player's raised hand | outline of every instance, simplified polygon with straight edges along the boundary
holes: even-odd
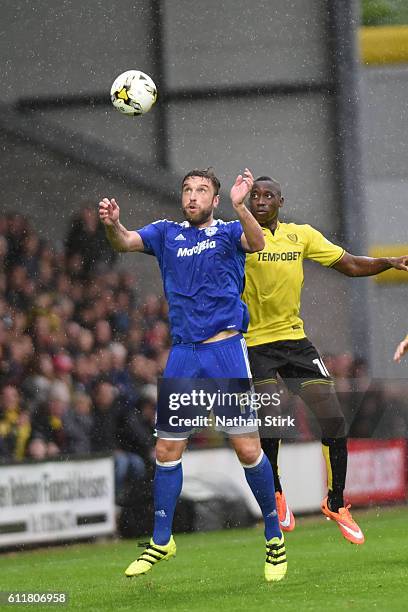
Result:
[[[120,209],[115,199],[105,198],[99,202],[99,217],[102,223],[107,226],[112,225],[119,220]]]
[[[399,343],[395,352],[394,357],[394,361],[398,362],[399,363],[404,355],[408,350],[408,335],[403,341]]]
[[[232,188],[231,189],[230,195],[233,206],[236,208],[244,205],[244,201],[246,197],[250,191],[252,187],[254,182],[254,178],[251,172],[247,167],[242,175],[238,175]]]
[[[391,257],[390,256],[389,261],[392,267],[396,269],[406,271],[408,272],[408,255],[404,255],[406,256],[395,257]]]

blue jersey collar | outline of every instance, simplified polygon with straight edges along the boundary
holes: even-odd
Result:
[[[218,224],[220,220],[218,219],[213,219],[212,223],[208,226],[200,228],[198,228],[198,231],[204,230],[208,228],[213,226],[218,225]],[[185,221],[180,224],[183,227],[188,228],[186,227],[191,227],[190,223],[187,221]]]

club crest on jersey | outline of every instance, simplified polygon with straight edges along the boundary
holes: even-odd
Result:
[[[295,243],[298,242],[298,238],[297,234],[288,234],[287,236],[289,239],[290,240]]]
[[[210,237],[214,235],[218,230],[218,228],[214,226],[206,227],[204,231],[206,236]]]

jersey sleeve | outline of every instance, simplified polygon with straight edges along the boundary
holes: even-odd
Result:
[[[243,231],[242,225],[241,224],[239,220],[230,222],[229,226],[230,236],[233,243],[239,251],[244,252],[244,250],[241,243],[241,238]]]
[[[137,230],[142,239],[144,247],[144,252],[148,254],[154,255],[159,258],[163,249],[166,220],[160,220],[147,225]]]
[[[331,267],[339,261],[343,257],[345,250],[341,247],[332,243],[322,235],[319,231],[308,225],[305,226],[306,234],[306,246],[304,256],[306,258],[317,262],[326,267]]]

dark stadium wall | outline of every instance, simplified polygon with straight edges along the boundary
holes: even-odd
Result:
[[[104,0],[83,5],[79,0],[69,0],[62,5],[47,2],[32,5],[6,0],[2,13],[3,30],[8,33],[0,40],[0,50],[7,59],[5,79],[7,86],[0,94],[0,100],[11,103],[28,98],[50,98],[106,92],[107,97],[113,78],[123,70],[136,66],[158,79],[159,97],[166,92],[169,102],[164,102],[167,125],[168,162],[181,173],[192,166],[215,165],[224,186],[231,184],[239,170],[248,164],[257,172],[274,174],[284,185],[292,218],[310,221],[326,232],[335,232],[339,229],[333,159],[334,153],[333,112],[329,91],[330,71],[327,32],[326,0],[298,0],[289,4],[284,0],[249,4],[226,0],[222,6],[213,0],[193,11],[189,0],[156,3],[145,0],[132,7],[127,3],[114,5]],[[141,120],[123,117],[107,105],[93,108],[71,104],[42,108],[41,115],[48,121],[85,135],[92,140],[123,149],[145,163],[156,163],[161,155],[157,138],[160,105]],[[162,67],[157,63],[152,17],[154,4],[162,5]],[[218,94],[202,99],[182,99],[185,93],[219,89]],[[239,89],[234,98],[222,97],[235,89]],[[30,36],[19,36],[19,32],[30,32]]]
[[[386,241],[407,243],[408,213],[407,191],[408,185],[408,64],[395,66],[367,67],[361,71],[363,141],[363,158],[365,167],[367,195],[366,202],[367,232],[372,244],[381,244]]]
[[[286,201],[282,215],[302,223],[309,223],[329,234],[339,231],[339,217],[335,214],[336,200],[333,172],[332,129],[330,123],[330,100],[318,94],[309,95],[301,98],[282,96],[229,100],[172,103],[169,115],[170,157],[172,164],[181,172],[189,164],[195,165],[199,164],[205,150],[205,163],[212,163],[220,172],[222,183],[228,186],[234,179],[238,170],[249,165],[256,175],[270,175],[281,182]],[[184,133],[187,124],[188,138]]]
[[[39,96],[93,92],[107,90],[118,73],[136,65],[148,72],[152,69],[152,45],[150,23],[150,0],[134,2],[113,3],[106,0],[90,0],[85,3],[80,0],[65,0],[57,3],[49,0],[34,3],[23,0],[2,0],[2,29],[5,35],[0,37],[0,52],[4,62],[3,68],[4,78],[1,96],[2,101],[14,102],[18,97]]]
[[[70,101],[66,107],[61,103],[42,109],[40,113],[50,121],[88,136],[96,141],[114,145],[132,153],[136,159],[151,163],[156,161],[156,149],[154,138],[158,116],[153,112],[141,121],[123,117],[110,106],[109,95],[111,84],[118,74],[131,68],[138,68],[153,75],[154,39],[152,35],[151,14],[151,1],[140,0],[136,3],[113,3],[106,0],[83,3],[79,0],[66,0],[62,3],[47,1],[35,3],[5,0],[2,4],[2,29],[5,35],[0,37],[0,54],[3,59],[1,101],[11,104],[27,99],[42,103],[58,98]],[[101,107],[77,106],[72,97],[106,93],[106,105]]]
[[[363,144],[363,155],[366,190],[365,211],[369,249],[385,245],[394,246],[399,255],[407,254],[408,236],[408,78],[408,64],[365,67],[361,73]],[[391,360],[395,346],[407,334],[406,310],[408,291],[408,279],[402,274],[401,283],[380,284],[370,279],[367,308],[371,324],[370,351],[374,375],[381,377],[406,378],[406,363],[396,364]]]
[[[262,0],[251,4],[242,1],[224,0],[221,13],[218,0],[208,0],[196,10],[192,10],[192,0],[180,0],[176,2],[163,2],[166,58],[166,70],[170,89],[187,88],[211,88],[216,85],[241,86],[246,83],[260,85],[270,82],[276,83],[321,80],[327,77],[329,69],[329,55],[321,52],[327,48],[326,31],[327,0]]]
[[[256,174],[270,174],[282,182],[287,198],[288,213],[292,218],[312,223],[329,233],[338,230],[334,173],[334,136],[330,95],[323,89],[330,79],[326,0],[308,0],[240,3],[230,0],[223,2],[221,18],[218,1],[210,0],[201,11],[191,11],[189,0],[182,0],[176,3],[164,2],[164,33],[165,66],[170,93],[185,89],[193,93],[207,88],[221,93],[207,98],[171,101],[168,115],[171,163],[181,171],[191,159],[196,163],[202,154],[220,170],[222,182],[229,184],[238,170],[249,164]],[[306,89],[289,90],[302,84],[317,86],[313,93]],[[234,88],[238,90],[236,97],[221,96]],[[275,88],[273,95],[267,93]]]

